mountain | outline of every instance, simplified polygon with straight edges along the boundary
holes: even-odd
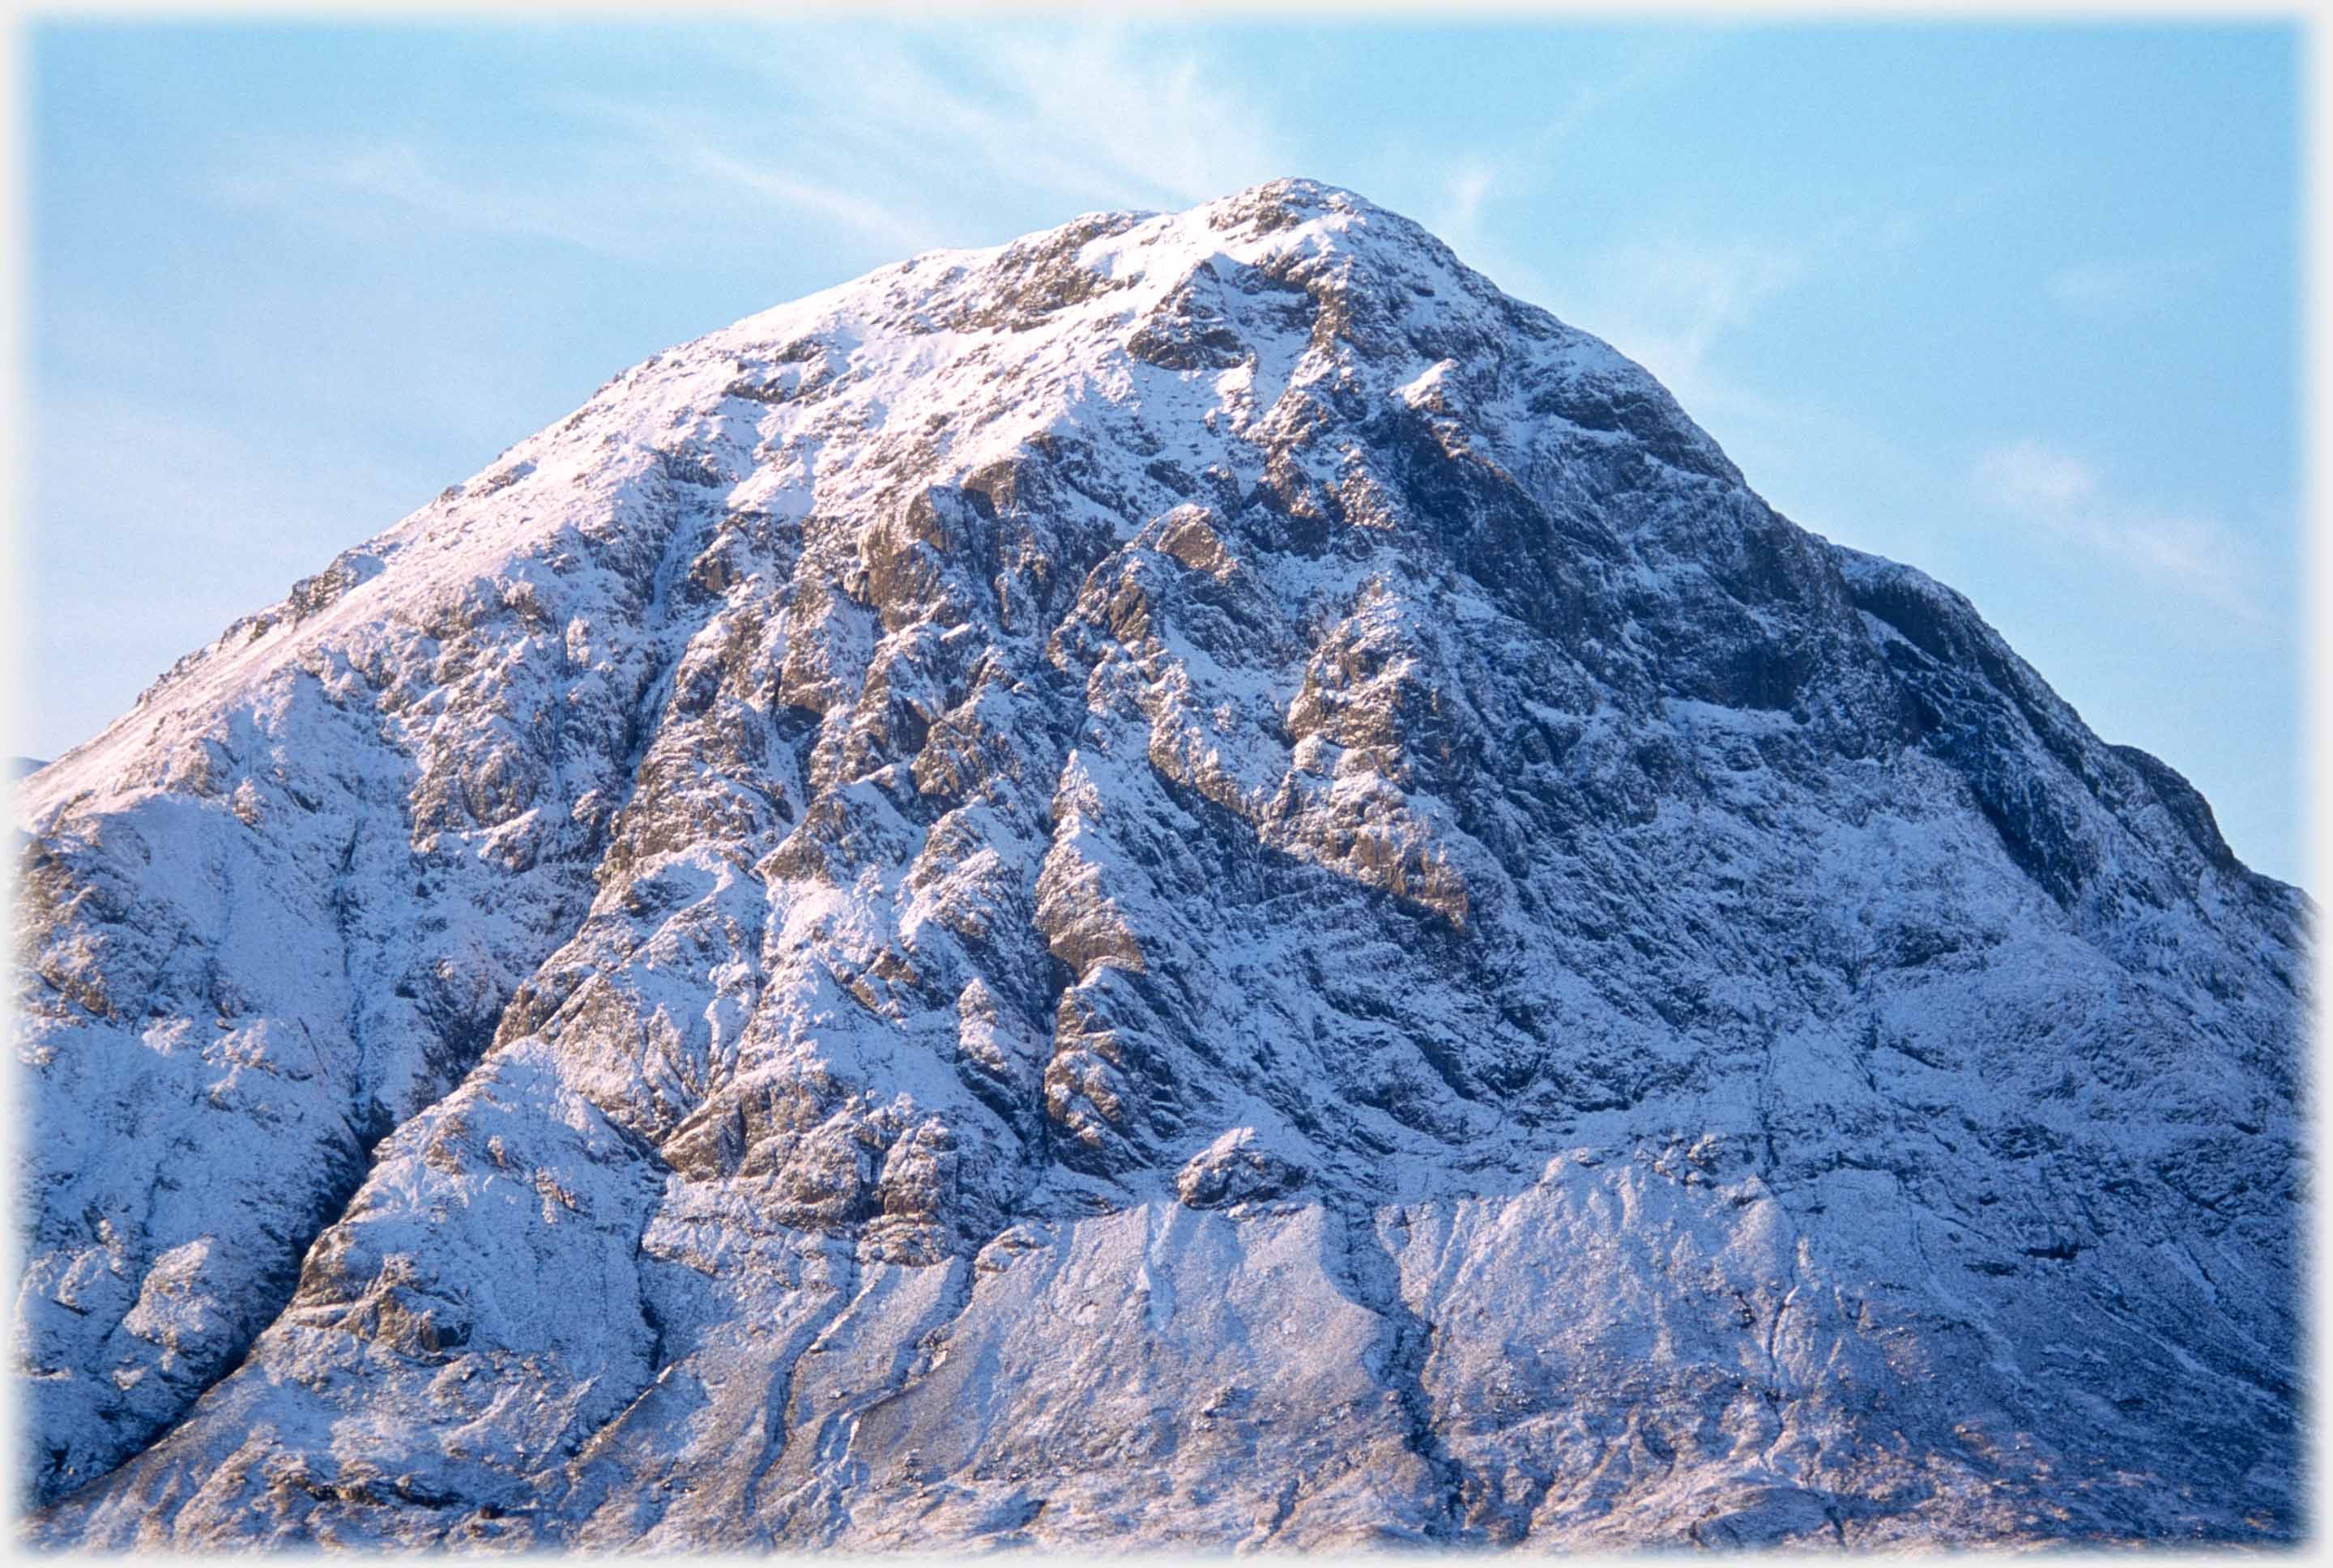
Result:
[[[1499,292],[1419,226],[1332,187],[1283,180],[1177,215],[1097,215],[999,248],[927,254],[663,353],[176,666],[110,728],[24,783],[20,860],[25,1246],[17,1324],[30,1540],[44,1545],[776,1546],[1953,1544],[2297,1538],[2302,894],[2242,867],[2178,773],[2095,735],[1956,594],[1910,569],[1832,545],[1779,517],[1654,379],[1599,340]]]

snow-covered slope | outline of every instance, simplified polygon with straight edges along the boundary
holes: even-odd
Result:
[[[1099,215],[991,251],[932,253],[666,352],[178,666],[105,733],[24,781],[22,875],[28,1245],[17,1312],[34,1538],[49,1544],[791,1544],[1832,1542],[2288,1538],[2297,1531],[2296,1103],[2305,901],[2230,856],[2202,798],[2163,763],[2097,740],[1957,595],[1908,569],[1830,546],[1771,512],[1657,384],[1602,343],[1499,292],[1417,226],[1340,191],[1284,181],[1174,216]]]

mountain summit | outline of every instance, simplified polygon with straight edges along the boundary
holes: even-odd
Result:
[[[50,1545],[779,1546],[1903,1544],[2293,1538],[2299,1521],[2297,1107],[2305,900],[2236,862],[2195,790],[2153,757],[2101,742],[1952,590],[1784,521],[1649,376],[1600,341],[1501,292],[1419,226],[1330,186],[1282,180],[1176,215],[1098,215],[995,249],[929,253],[661,354],[178,664],[101,735],[24,780],[20,867],[25,1246],[16,1324],[31,1538]]]

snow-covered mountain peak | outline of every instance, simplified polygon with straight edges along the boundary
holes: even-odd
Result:
[[[620,1544],[2032,1539],[2285,1535],[2293,1528],[2294,1153],[2303,901],[2238,864],[2175,770],[2096,738],[1959,597],[1906,567],[1826,544],[1772,512],[1656,381],[1598,340],[1500,292],[1417,226],[1333,187],[1283,180],[1178,215],[1094,215],[1000,247],[922,255],[660,353],[186,660],[103,734],[25,780],[21,874],[30,1232],[18,1325],[44,1540]]]

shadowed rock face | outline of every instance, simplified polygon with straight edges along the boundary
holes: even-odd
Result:
[[[1911,569],[1832,546],[1777,517],[1654,381],[1601,343],[1500,293],[1417,226],[1336,189],[1288,180],[1171,217],[1097,216],[992,251],[933,253],[664,353],[177,667],[103,735],[24,781],[19,873],[26,1251],[16,1323],[33,1538],[47,1544],[766,1545],[1957,1543],[2290,1539],[2298,1532],[2296,1104],[2305,901],[2234,861],[2193,788],[2152,757],[2100,742],[1959,597]]]

